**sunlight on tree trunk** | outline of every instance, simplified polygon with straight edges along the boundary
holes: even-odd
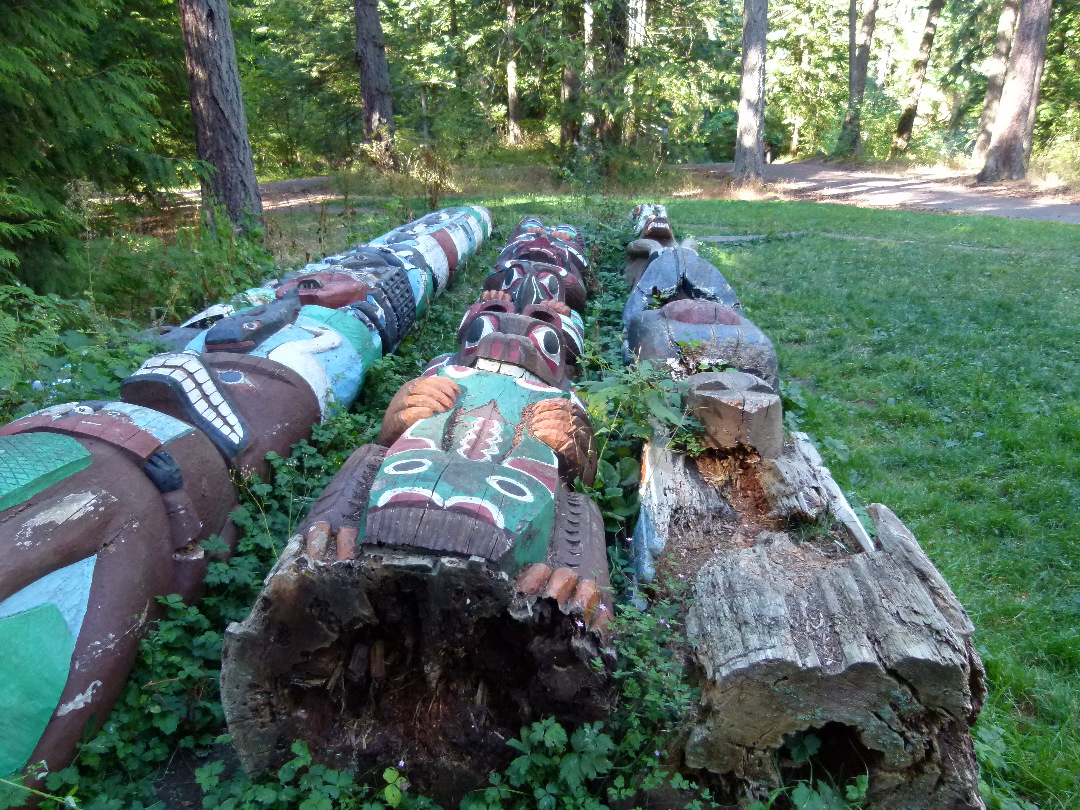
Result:
[[[1026,173],[1026,163],[1039,91],[1038,84],[1041,78],[1047,46],[1051,0],[1027,0],[1022,5],[1015,36],[985,164],[976,179],[980,182],[1022,179]]]
[[[645,0],[628,0],[627,35],[627,45],[626,49],[627,61],[633,68],[639,68],[642,48],[645,42],[647,27],[647,8]],[[634,78],[632,76],[626,83],[626,96],[630,102],[624,125],[623,134],[624,143],[633,143],[637,137],[637,119],[634,100],[635,90]]]
[[[216,204],[223,206],[230,220],[240,228],[246,228],[263,215],[247,128],[228,7],[226,0],[179,0],[180,17],[184,40],[187,71],[198,158],[212,166],[212,173],[201,181],[204,205]]]
[[[764,175],[764,137],[765,71],[767,28],[767,0],[744,0],[743,23],[741,84],[733,178],[736,187],[759,183]]]
[[[945,0],[929,0],[926,22],[918,56],[913,66],[912,89],[903,107],[891,149],[890,158],[904,152],[909,144],[930,59],[936,34]]]
[[[867,80],[870,52],[875,29],[878,0],[864,0],[860,12],[858,0],[849,0],[849,100],[834,154],[838,156],[856,156],[861,154],[861,115]]]
[[[355,57],[359,69],[364,119],[364,140],[383,144],[389,147],[394,139],[394,127],[389,70],[384,35],[379,16],[377,0],[354,0],[356,31]]]
[[[516,0],[507,0],[506,11],[506,35],[507,59],[506,72],[507,94],[507,140],[510,145],[519,145],[522,141],[522,132],[520,122],[520,99],[517,81],[517,45],[514,37],[517,24],[517,11]]]
[[[592,0],[583,0],[582,30],[584,53],[584,62],[582,76],[582,82],[585,93],[591,93],[595,76],[595,58],[594,9]],[[590,104],[584,103],[579,139],[583,142],[593,139],[596,119]]]
[[[985,162],[1004,82],[1006,70],[1015,32],[1020,0],[1004,0],[999,18],[994,50],[988,66],[988,81],[983,108],[980,118],[978,132],[971,159],[972,167],[982,167]]]

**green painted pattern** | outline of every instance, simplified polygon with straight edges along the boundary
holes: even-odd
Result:
[[[317,305],[306,305],[300,310],[301,314],[319,322],[337,331],[345,337],[360,356],[364,371],[383,355],[381,347],[376,344],[371,332],[356,318],[341,310],[325,308]]]
[[[8,775],[18,771],[26,765],[56,709],[67,681],[75,641],[60,610],[54,604],[46,604],[0,620],[0,647],[4,652],[0,662],[0,775]]]
[[[92,454],[73,438],[52,433],[26,433],[0,438],[0,511],[20,504],[49,487],[90,466]]]

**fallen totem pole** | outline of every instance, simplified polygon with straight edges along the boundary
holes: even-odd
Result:
[[[612,606],[602,519],[594,502],[569,488],[577,477],[589,484],[595,475],[596,457],[592,427],[569,382],[582,347],[585,255],[579,230],[565,224],[551,229],[531,217],[519,224],[459,328],[457,353],[433,360],[422,376],[402,386],[387,409],[378,443],[358,448],[331,482],[273,568],[249,617],[226,632],[222,673],[222,702],[233,741],[248,773],[276,768],[288,757],[293,740],[304,739],[317,760],[345,770],[404,759],[417,788],[440,801],[458,799],[514,754],[506,744],[523,724],[551,715],[571,724],[601,718],[608,710],[609,678],[593,661],[610,655],[605,627]]]
[[[231,548],[236,532],[228,516],[236,503],[231,474],[267,473],[266,453],[288,454],[293,443],[311,435],[312,425],[353,400],[372,361],[395,348],[414,320],[490,233],[491,219],[486,209],[471,207],[438,211],[370,242],[245,293],[236,304],[216,305],[161,337],[179,350],[152,357],[122,384],[121,402],[85,402],[51,406],[0,428],[0,722],[0,777],[27,769],[55,771],[68,765],[87,726],[103,723],[124,684],[145,627],[158,616],[158,597],[176,592],[188,600],[199,597],[210,557],[202,545],[216,534]]]
[[[627,359],[663,363],[688,386],[683,403],[703,424],[708,451],[693,459],[672,451],[661,437],[646,444],[642,468],[641,513],[633,541],[638,579],[648,582],[661,575],[681,575],[692,580],[686,622],[691,660],[700,677],[700,703],[670,754],[673,767],[724,787],[741,800],[764,799],[786,779],[810,778],[810,768],[784,752],[808,734],[817,740],[813,777],[829,776],[840,784],[863,773],[869,776],[869,806],[884,808],[982,808],[970,730],[984,698],[982,663],[972,645],[973,627],[958,600],[903,523],[883,504],[868,506],[874,537],[866,531],[805,434],[783,437],[775,353],[767,338],[746,318],[730,285],[687,244],[677,245],[663,206],[644,206],[635,211],[640,237],[628,246],[627,275],[634,287],[623,324]]]

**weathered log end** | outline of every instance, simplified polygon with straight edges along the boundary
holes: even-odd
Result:
[[[599,719],[609,711],[609,677],[598,659],[607,655],[595,584],[562,569],[539,565],[524,570],[515,580],[482,558],[416,553],[363,545],[353,559],[337,560],[333,547],[311,549],[320,538],[317,525],[304,543],[300,534],[292,539],[248,618],[227,628],[221,698],[244,769],[255,774],[281,765],[294,739],[308,740],[317,762],[348,770],[406,760],[411,774],[421,774],[419,788],[441,802],[454,801],[481,784],[492,769],[505,765],[514,753],[505,742],[517,736],[522,725],[552,714],[571,724]]]
[[[979,808],[978,771],[969,730],[984,700],[983,667],[971,641],[973,628],[961,605],[905,526],[884,505],[869,506],[877,537],[877,550],[865,551],[854,545],[842,551],[776,531],[761,531],[752,545],[733,547],[709,558],[697,578],[686,627],[702,683],[701,707],[685,738],[685,766],[713,774],[746,796],[763,795],[786,779],[808,777],[808,768],[793,761],[785,751],[801,735],[812,733],[822,744],[812,760],[816,779],[827,773],[839,783],[868,773],[870,806],[882,808]]]

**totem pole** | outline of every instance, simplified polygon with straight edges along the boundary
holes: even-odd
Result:
[[[906,527],[887,507],[873,503],[866,509],[876,537],[867,532],[805,433],[783,436],[776,356],[768,339],[742,315],[736,296],[719,272],[685,245],[677,248],[663,207],[652,206],[637,218],[665,238],[630,242],[627,273],[638,280],[626,308],[626,352],[633,361],[661,362],[687,386],[683,404],[704,426],[706,451],[692,459],[668,448],[662,439],[646,444],[642,468],[641,513],[633,538],[638,579],[645,582],[662,573],[681,575],[694,583],[685,621],[693,666],[700,674],[701,701],[668,754],[670,767],[733,791],[732,801],[766,800],[782,783],[809,777],[781,751],[800,735],[811,734],[819,741],[814,773],[827,772],[838,784],[867,773],[871,806],[979,808],[978,773],[969,731],[983,700],[982,665],[972,645],[972,626],[959,602]]]
[[[608,677],[594,662],[611,654],[605,629],[612,608],[602,518],[594,502],[569,488],[577,478],[588,485],[595,475],[596,457],[591,424],[569,381],[582,345],[584,247],[576,227],[548,228],[532,217],[520,223],[458,330],[459,351],[433,360],[423,375],[401,387],[386,411],[378,444],[360,447],[328,486],[272,571],[250,616],[226,631],[221,700],[244,768],[253,773],[278,766],[294,739],[305,739],[321,761],[346,769],[404,758],[421,789],[450,801],[481,784],[489,770],[512,754],[504,743],[524,724],[551,714],[571,723],[597,719],[608,711]]]
[[[215,305],[163,336],[180,350],[154,356],[122,384],[122,402],[87,402],[53,406],[0,428],[0,658],[0,777],[41,764],[53,772],[68,765],[87,726],[103,722],[123,686],[145,627],[158,616],[158,598],[175,592],[187,600],[199,597],[210,557],[203,544],[216,534],[231,549],[236,532],[228,516],[237,502],[231,474],[267,473],[266,453],[288,454],[294,442],[310,437],[313,424],[352,402],[372,361],[395,348],[416,317],[490,232],[490,214],[480,207],[439,211],[371,242],[244,293],[235,303]]]

